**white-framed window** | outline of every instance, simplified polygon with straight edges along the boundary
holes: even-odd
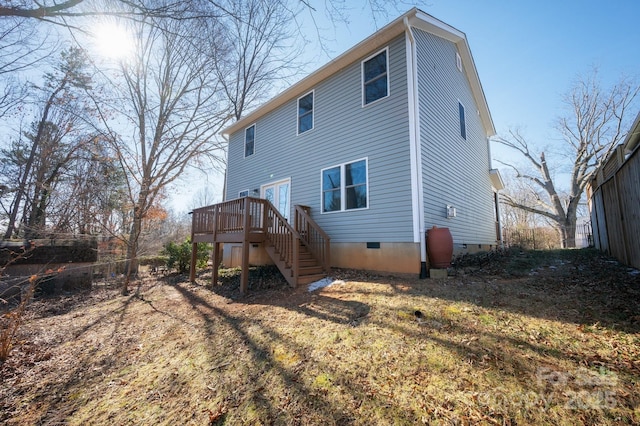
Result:
[[[314,91],[311,91],[298,99],[298,134],[301,134],[305,132],[313,129],[314,125]]]
[[[457,51],[456,54],[456,66],[459,71],[462,72],[462,60],[460,55]]]
[[[248,197],[249,195],[249,189],[241,191],[238,194],[238,198]]]
[[[369,207],[368,196],[368,157],[354,161],[326,168],[321,170],[321,179],[322,197],[321,201],[322,213],[326,213],[350,210],[365,209]]]
[[[253,155],[255,151],[255,133],[256,125],[254,124],[245,129],[245,141],[244,145],[245,147],[244,152],[246,157]]]
[[[458,102],[459,110],[460,130],[460,134],[462,138],[466,140],[466,124],[465,113],[465,109],[461,102],[459,100]]]
[[[362,61],[362,102],[364,106],[386,97],[389,95],[389,66],[388,55],[389,49],[387,47]]]

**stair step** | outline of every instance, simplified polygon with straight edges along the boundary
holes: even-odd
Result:
[[[318,274],[299,276],[298,279],[298,285],[306,285],[320,280],[324,278],[326,278],[327,274],[321,273],[323,274]]]
[[[323,269],[322,266],[316,265],[316,266],[299,267],[299,276],[313,275],[322,273]]]
[[[306,267],[320,266],[319,265],[316,259],[300,259],[299,261],[299,265],[301,268]]]

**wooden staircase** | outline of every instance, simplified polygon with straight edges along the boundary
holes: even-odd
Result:
[[[295,287],[299,285],[305,285],[317,281],[328,276],[323,267],[310,251],[301,243],[299,243],[298,252],[298,264],[297,281],[295,277],[294,269],[283,258],[287,256],[282,256],[273,245],[267,244],[265,249],[291,287]]]
[[[330,238],[310,216],[310,207],[295,205],[293,225],[267,200],[250,197],[245,197],[210,206],[194,209],[192,220],[192,238],[191,281],[195,282],[195,266],[198,242],[214,243],[213,258],[213,265],[219,265],[221,261],[220,244],[227,243],[242,243],[242,270],[240,290],[244,294],[248,288],[249,245],[255,243],[263,242],[267,252],[291,287],[308,284],[326,277],[330,272]],[[217,282],[218,271],[214,266],[211,281]]]
[[[289,284],[294,288],[300,285],[305,285],[317,281],[326,277],[330,271],[330,262],[329,258],[330,248],[330,238],[313,220],[309,214],[309,207],[296,205],[293,227],[269,202],[269,210],[267,214],[268,224],[265,242],[266,250],[269,255]]]

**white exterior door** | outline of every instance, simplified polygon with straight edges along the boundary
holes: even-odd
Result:
[[[262,198],[270,201],[287,220],[289,220],[291,207],[290,202],[290,195],[291,183],[289,178],[285,180],[271,183],[261,186],[261,192]]]

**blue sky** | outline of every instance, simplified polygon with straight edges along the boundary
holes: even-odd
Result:
[[[458,29],[466,34],[498,134],[505,134],[511,127],[519,127],[531,143],[548,154],[562,145],[553,128],[555,119],[565,113],[561,98],[579,74],[589,73],[594,66],[598,67],[600,77],[605,85],[617,82],[622,75],[640,79],[640,28],[637,24],[637,18],[640,14],[640,0],[611,0],[607,2],[590,0],[432,0],[414,3],[401,1],[388,5],[387,17],[374,22],[365,8],[366,0],[354,0],[346,3],[350,5],[348,25],[321,20],[324,3],[316,0],[318,11],[315,15],[322,34],[333,41],[324,42],[332,55],[318,55],[306,65],[306,73],[313,72],[329,60],[347,50],[414,6]],[[494,158],[505,161],[513,161],[514,152],[493,143],[492,152]],[[221,176],[209,176],[209,185],[215,196],[221,195],[222,186]],[[307,21],[304,28],[307,38],[313,41],[317,36],[317,29]],[[184,193],[182,199],[190,197],[195,188],[185,183],[179,185],[178,192]],[[184,209],[187,202],[173,203],[177,210]],[[306,51],[319,52],[318,47],[310,44]],[[295,81],[305,77],[304,72]],[[497,162],[494,167],[503,168]]]
[[[378,21],[378,29],[359,1],[349,13],[350,21],[348,28],[338,26],[334,42],[329,43],[329,47],[337,56],[404,12],[415,6],[465,33],[475,61],[497,132],[504,135],[510,127],[520,127],[530,140],[541,148],[558,145],[558,137],[553,128],[555,118],[565,113],[561,99],[579,74],[588,74],[593,67],[598,67],[600,77],[605,85],[617,82],[621,76],[640,77],[640,28],[637,24],[637,18],[640,14],[640,0],[613,0],[609,1],[577,0],[568,1],[558,0],[430,0],[426,2],[408,3],[388,7],[388,19]],[[509,159],[509,151],[493,145],[494,158]],[[320,60],[310,66],[310,71],[319,67],[324,61]]]

